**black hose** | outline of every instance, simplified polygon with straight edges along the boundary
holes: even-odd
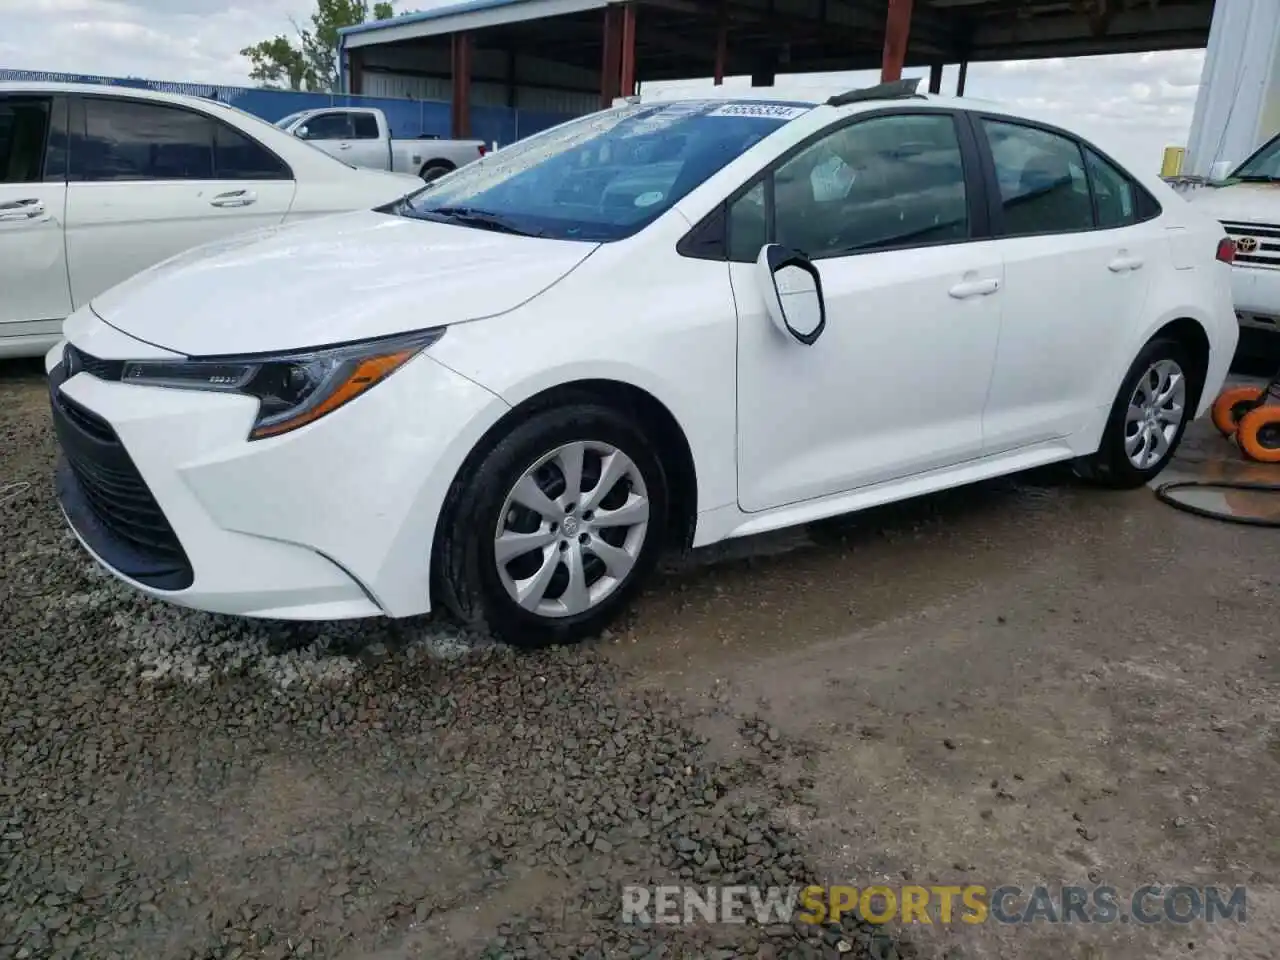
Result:
[[[1220,521],[1250,526],[1270,528],[1280,528],[1280,518],[1270,519],[1261,517],[1218,512],[1181,501],[1170,495],[1173,491],[1186,488],[1235,490],[1265,492],[1280,494],[1280,484],[1249,482],[1217,481],[1179,481],[1164,484],[1155,489],[1155,494],[1158,499],[1167,504],[1190,514]]]

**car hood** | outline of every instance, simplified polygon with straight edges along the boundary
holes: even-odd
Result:
[[[463,226],[410,219],[374,212],[358,212],[255,231],[193,249],[148,269],[92,300],[92,309],[103,320],[133,337],[183,354],[202,355],[272,352],[335,344],[487,317],[508,311],[544,291],[584,260],[598,244],[524,237]]]
[[[1200,211],[1221,220],[1249,223],[1280,224],[1280,184],[1250,183],[1239,183],[1226,186],[1214,187],[1205,186],[1186,194],[1186,199]]]

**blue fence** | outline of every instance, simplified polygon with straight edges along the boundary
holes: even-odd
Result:
[[[209,84],[155,81],[138,78],[119,78],[34,71],[0,69],[0,82],[63,82],[121,86],[207,98],[214,97],[271,123],[296,111],[331,106],[359,106],[380,108],[386,115],[394,136],[412,138],[425,134],[447,138],[450,134],[450,103],[442,101],[412,100],[273,90]],[[504,145],[569,119],[571,115],[500,107],[471,105],[472,136],[490,143]]]

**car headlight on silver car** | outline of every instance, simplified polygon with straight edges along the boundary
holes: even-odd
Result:
[[[156,361],[131,361],[124,365],[122,382],[143,385],[241,394],[259,399],[259,412],[248,439],[253,440],[284,434],[317,420],[373,388],[442,336],[446,328],[440,327],[404,335],[322,349],[270,355],[211,357]]]

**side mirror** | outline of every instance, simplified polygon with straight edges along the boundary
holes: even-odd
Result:
[[[1211,165],[1209,176],[1210,182],[1221,182],[1227,179],[1232,171],[1235,169],[1236,164],[1231,161],[1217,161]]]
[[[785,334],[806,346],[814,344],[825,329],[825,308],[820,275],[815,265],[800,251],[775,244],[767,244],[761,250],[756,263],[757,276],[769,315],[777,327]]]
[[[308,127],[304,124],[295,128],[294,133],[296,137],[304,140],[308,138]]]

